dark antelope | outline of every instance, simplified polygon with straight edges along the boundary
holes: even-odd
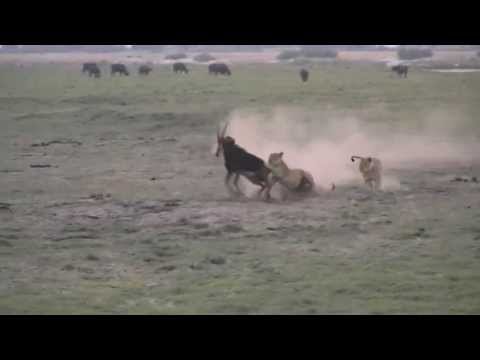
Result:
[[[241,175],[249,180],[253,184],[261,187],[257,196],[260,197],[265,190],[270,188],[269,182],[269,178],[271,171],[266,165],[264,161],[256,156],[249,153],[247,151],[236,144],[235,139],[229,136],[225,136],[228,128],[228,122],[222,130],[218,129],[217,136],[217,147],[216,156],[219,157],[220,153],[223,152],[225,164],[227,171],[225,182],[228,191],[232,194],[236,192],[239,195],[243,195],[237,184]],[[235,176],[234,181],[235,190],[231,189],[230,182],[233,176]],[[269,197],[269,191],[267,191],[267,200]]]

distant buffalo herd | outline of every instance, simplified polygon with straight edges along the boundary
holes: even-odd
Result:
[[[233,75],[230,69],[225,63],[213,63],[208,66],[208,74],[216,76],[218,75],[229,76]],[[89,77],[100,78],[101,76],[101,71],[99,67],[96,63],[83,63],[82,73],[88,73]],[[122,76],[129,76],[130,74],[127,68],[124,64],[111,64],[111,76],[119,75]],[[399,77],[407,78],[409,67],[405,65],[397,65],[390,68],[393,72],[397,73]],[[173,72],[176,73],[189,74],[189,70],[184,63],[177,62],[173,64]],[[154,69],[148,65],[141,65],[138,70],[138,74],[141,76],[148,76]],[[304,83],[308,82],[311,73],[305,69],[301,69],[299,74],[301,79]]]
[[[213,63],[208,66],[208,74],[216,76],[218,75],[229,76],[233,75],[230,69],[225,63]],[[96,63],[85,63],[83,66],[82,73],[88,73],[89,77],[101,78],[101,71],[99,67]],[[124,64],[111,64],[111,76],[118,74],[122,76],[129,76],[130,74],[127,68]],[[176,75],[178,73],[189,74],[189,70],[185,64],[177,62],[173,64],[173,71]],[[144,76],[148,76],[154,69],[148,65],[141,65],[138,70],[139,75]],[[303,82],[307,82],[309,78],[309,72],[303,68],[300,72],[300,76]]]
[[[209,65],[208,70],[209,74],[214,75],[218,75],[231,76],[232,74],[231,70],[226,64],[222,63],[216,63]],[[95,63],[83,63],[82,73],[87,73],[89,77],[100,78],[101,76],[101,71],[99,66]],[[129,76],[130,74],[126,65],[122,64],[112,64],[110,68],[111,70],[111,76],[119,75],[122,76]],[[173,64],[173,71],[176,75],[178,73],[189,74],[189,70],[185,64],[177,62]],[[153,70],[152,66],[146,65],[141,65],[138,70],[138,74],[142,76],[148,76]]]

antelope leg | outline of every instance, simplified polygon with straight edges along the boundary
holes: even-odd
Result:
[[[250,175],[244,174],[245,178],[249,180],[252,184],[259,186],[261,188],[257,194],[257,198],[260,196],[265,189],[266,187],[263,181],[256,175]]]
[[[238,185],[239,179],[240,179],[240,175],[238,174],[236,174],[234,180],[234,185],[238,194],[243,195],[243,194]]]
[[[267,179],[266,194],[265,196],[266,200],[270,200],[271,198],[271,191],[273,187],[278,181],[278,179],[274,177],[269,178],[271,179]]]
[[[261,187],[256,196],[257,198],[261,198],[261,196],[263,192],[266,188],[267,187],[263,185],[263,184],[259,186],[261,186]]]
[[[229,193],[232,194],[234,192],[231,187],[230,185],[230,181],[233,174],[229,172],[230,173],[227,173],[225,180],[225,185]]]

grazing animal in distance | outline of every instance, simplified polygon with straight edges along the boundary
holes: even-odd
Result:
[[[173,70],[175,74],[178,73],[190,74],[189,73],[189,71],[187,67],[184,63],[178,63],[178,62],[173,64]]]
[[[398,74],[399,77],[402,77],[407,78],[409,69],[409,67],[405,65],[397,65],[392,67],[392,71]]]
[[[215,64],[210,64],[208,68],[209,70],[209,74],[212,75],[219,75],[231,76],[231,74],[232,74],[230,69],[226,64],[222,63],[213,63]]]
[[[89,77],[94,76],[96,78],[100,78],[101,76],[101,72],[99,68],[97,66],[96,68],[92,68],[89,73]]]
[[[309,72],[305,69],[301,69],[300,74],[300,76],[303,82],[307,82],[309,79]]]
[[[351,160],[353,163],[357,159],[361,160],[360,161],[359,169],[363,177],[366,184],[373,190],[380,190],[382,185],[382,176],[383,168],[382,164],[380,160],[376,158],[368,157],[352,156]]]
[[[94,76],[95,78],[99,78],[101,77],[101,73],[100,69],[96,63],[85,63],[84,65],[83,63],[82,73],[86,73],[87,72],[89,76],[90,77]]]
[[[141,75],[148,76],[153,70],[153,68],[151,66],[147,65],[141,65],[139,68],[138,72],[140,76]]]
[[[315,189],[315,182],[313,176],[307,171],[300,169],[290,169],[283,159],[284,153],[280,152],[281,153],[272,153],[269,158],[268,165],[272,173],[270,177],[269,190],[277,183],[282,184],[282,198],[285,199],[287,195],[287,191],[293,193],[307,194],[313,192]]]
[[[84,63],[82,69],[82,73],[85,73],[89,71],[89,69],[95,66],[97,66],[97,64],[95,63]]]
[[[118,74],[126,76],[129,76],[130,74],[127,68],[124,64],[112,64],[111,67],[111,76]]]
[[[261,186],[257,196],[260,197],[265,190],[269,188],[269,177],[271,172],[263,160],[252,154],[251,154],[241,147],[237,145],[235,139],[229,136],[225,136],[228,128],[228,122],[224,127],[222,131],[217,130],[217,146],[216,155],[218,158],[221,152],[224,156],[225,167],[227,171],[225,180],[225,184],[230,194],[243,195],[238,186],[239,176],[243,176],[256,186]],[[231,188],[230,183],[232,176],[235,176],[233,182],[235,189]],[[267,199],[269,199],[270,192],[267,190]]]

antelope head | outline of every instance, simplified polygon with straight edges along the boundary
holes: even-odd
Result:
[[[220,153],[223,152],[224,146],[227,145],[231,145],[235,144],[235,140],[233,138],[229,136],[225,136],[229,125],[228,121],[220,131],[220,127],[217,131],[217,144],[216,157],[219,157]]]

